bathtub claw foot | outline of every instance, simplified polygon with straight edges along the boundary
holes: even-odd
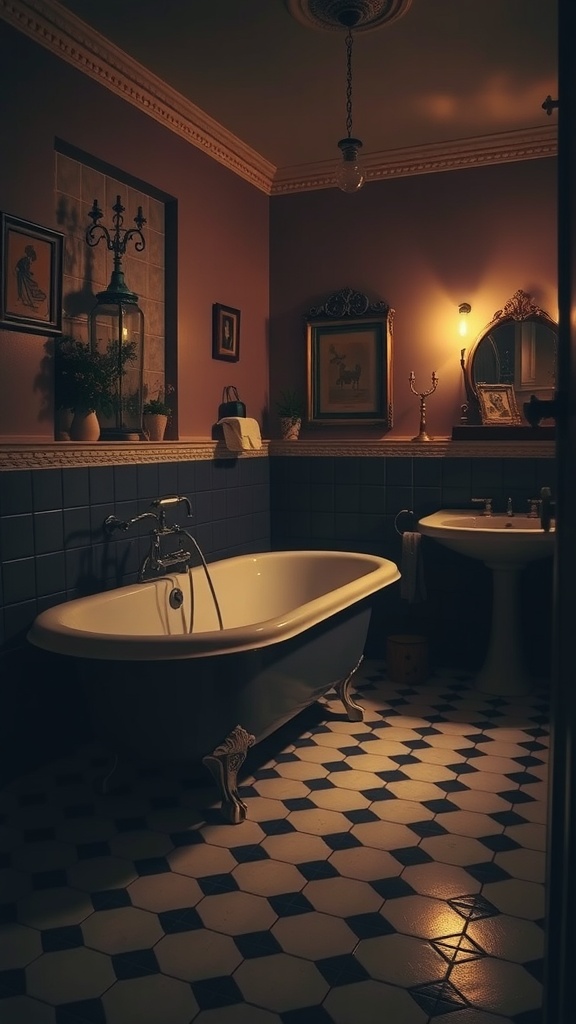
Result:
[[[255,736],[249,733],[241,726],[237,725],[229,734],[224,741],[213,750],[211,754],[205,756],[201,761],[211,773],[220,791],[222,799],[221,812],[226,821],[231,824],[238,824],[246,819],[247,807],[238,794],[237,787],[237,776],[240,769],[245,760],[248,750],[255,742]]]
[[[347,716],[350,721],[362,721],[364,716],[364,711],[362,707],[354,701],[350,694],[352,680],[363,660],[364,655],[361,655],[357,663],[347,677],[335,684],[334,689],[337,695],[342,702],[346,710]]]

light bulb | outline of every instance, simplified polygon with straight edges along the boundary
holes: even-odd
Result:
[[[338,188],[345,193],[352,193],[358,191],[363,185],[366,177],[358,151],[362,145],[361,140],[347,138],[337,142],[342,154],[342,162],[337,166],[335,178]]]
[[[459,314],[460,314],[458,331],[461,337],[466,337],[468,326],[467,320],[468,316],[471,311],[471,307],[469,303],[460,303],[459,308]]]

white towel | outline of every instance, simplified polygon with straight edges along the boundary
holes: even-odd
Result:
[[[225,417],[217,421],[219,425],[222,425],[224,433],[224,439],[226,446],[229,450],[236,451],[260,449],[262,446],[262,442],[260,430],[258,422],[254,418],[240,417]]]
[[[422,559],[420,548],[421,536],[418,532],[405,531],[402,535],[402,548],[400,594],[402,598],[413,604],[426,599],[426,591],[424,579]]]

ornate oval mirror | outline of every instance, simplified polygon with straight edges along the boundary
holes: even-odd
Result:
[[[518,290],[479,335],[466,354],[463,349],[461,361],[468,403],[463,409],[463,423],[474,424],[483,423],[481,395],[483,385],[496,385],[509,394],[512,403],[516,402],[522,424],[527,422],[522,414],[524,403],[529,401],[532,394],[541,399],[553,399],[555,387],[558,326],[548,313],[534,304],[530,295],[522,290]],[[512,416],[511,423],[520,421]]]

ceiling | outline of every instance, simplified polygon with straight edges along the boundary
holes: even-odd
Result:
[[[340,159],[336,141],[346,135],[346,55],[344,30],[321,30],[303,24],[288,12],[289,0],[88,0],[24,0],[20,6],[71,13],[85,23],[82,35],[88,46],[100,42],[94,30],[181,95],[261,159],[273,178],[305,182],[305,169],[328,167]],[[363,140],[363,152],[374,173],[399,151],[425,158],[426,152],[472,152],[478,139],[485,151],[506,140],[553,139],[556,111],[549,117],[541,106],[547,95],[557,96],[557,29],[555,0],[412,0],[402,16],[370,32],[354,32],[353,61],[353,134]],[[308,188],[324,185],[309,175]]]

